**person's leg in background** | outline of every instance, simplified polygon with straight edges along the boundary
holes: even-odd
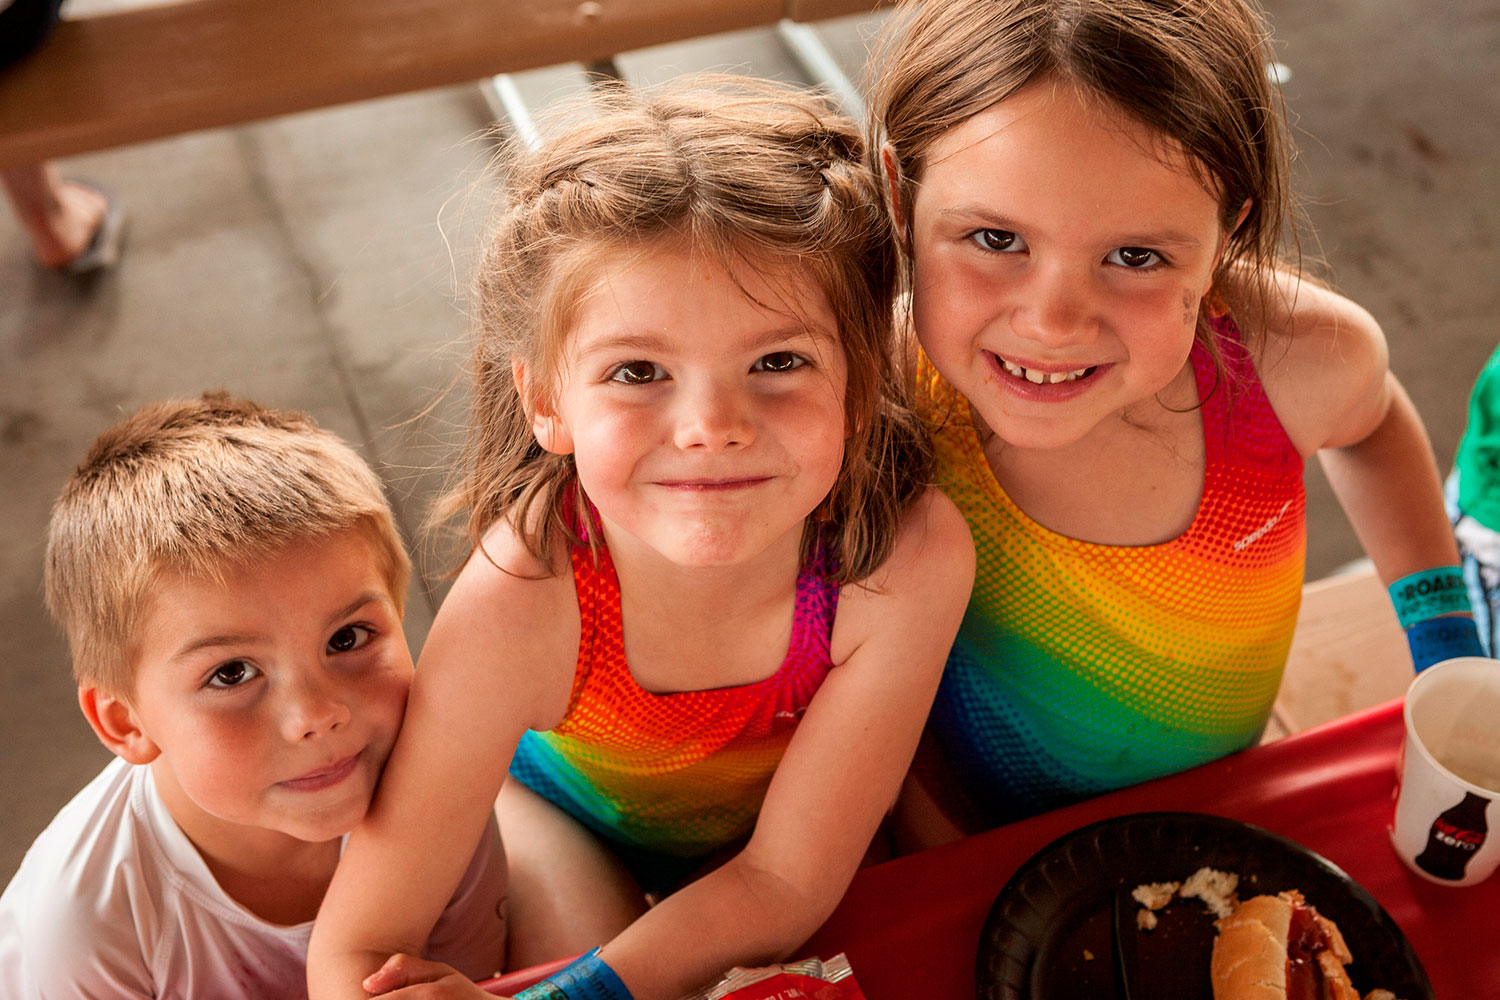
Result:
[[[105,193],[81,182],[62,178],[50,163],[0,170],[0,179],[15,211],[32,244],[33,254],[39,263],[48,268],[77,271],[97,269],[112,264],[118,250],[109,232],[111,204]]]
[[[111,266],[118,257],[122,215],[107,193],[80,181],[63,178],[50,163],[39,163],[0,169],[0,181],[32,245],[33,256],[45,267],[73,273],[83,273]],[[0,0],[0,72],[39,46],[56,23],[61,0]]]

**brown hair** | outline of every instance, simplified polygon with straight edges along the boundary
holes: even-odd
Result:
[[[467,511],[469,544],[477,548],[488,525],[508,516],[531,554],[550,564],[558,545],[575,543],[565,511],[579,487],[572,456],[547,453],[533,439],[530,415],[555,387],[557,365],[580,297],[588,288],[590,262],[612,248],[645,253],[664,245],[684,245],[709,255],[734,275],[736,267],[759,267],[775,276],[786,266],[813,276],[829,296],[849,370],[845,415],[848,440],[837,482],[820,510],[840,581],[865,578],[889,553],[901,515],[929,480],[930,450],[919,424],[903,403],[904,389],[892,356],[895,251],[876,176],[863,164],[864,144],[857,125],[814,94],[765,81],[715,76],[691,78],[646,95],[615,86],[593,95],[580,119],[535,150],[513,141],[502,154],[503,204],[475,279],[476,324],[464,479],[441,509]],[[811,555],[814,528],[804,532],[804,562]],[[516,363],[527,373],[521,387],[512,373]]]
[[[266,557],[290,543],[356,528],[368,536],[399,614],[403,607],[410,564],[377,476],[349,445],[302,413],[271,409],[215,391],[194,400],[150,403],[101,434],[63,487],[49,522],[45,570],[46,605],[67,634],[77,680],[123,696],[133,692],[134,654],[153,581],[165,571],[217,578],[226,566],[247,564]]]
[[[1260,11],[1250,0],[942,0],[925,4],[906,0],[892,16],[872,65],[879,67],[871,102],[872,164],[878,169],[882,145],[889,145],[897,161],[900,203],[910,207],[933,144],[952,127],[999,103],[1033,80],[1050,77],[1071,83],[1105,101],[1180,146],[1219,201],[1221,225],[1231,234],[1214,276],[1214,290],[1224,296],[1242,287],[1264,304],[1280,254],[1282,228],[1294,220],[1288,173],[1291,151],[1279,89],[1268,80],[1268,31]],[[1212,349],[1212,335],[1201,307],[1197,336]],[[1252,203],[1242,224],[1233,226],[1245,201]],[[902,245],[911,246],[909,210]]]

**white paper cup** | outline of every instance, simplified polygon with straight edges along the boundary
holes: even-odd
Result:
[[[1395,851],[1413,872],[1435,883],[1457,886],[1473,885],[1485,879],[1500,865],[1500,749],[1500,661],[1478,657],[1464,657],[1438,663],[1419,674],[1407,692],[1404,708],[1405,733],[1390,834]]]

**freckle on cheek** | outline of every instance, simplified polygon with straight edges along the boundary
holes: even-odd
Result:
[[[1184,290],[1183,295],[1184,318],[1183,321],[1184,325],[1189,325],[1195,321],[1197,309],[1197,305],[1190,291]]]

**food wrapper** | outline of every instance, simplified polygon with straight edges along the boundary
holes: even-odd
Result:
[[[845,955],[841,953],[826,961],[815,958],[793,963],[756,968],[734,968],[718,983],[705,991],[693,994],[683,1000],[805,1000],[866,1000],[858,985]]]

